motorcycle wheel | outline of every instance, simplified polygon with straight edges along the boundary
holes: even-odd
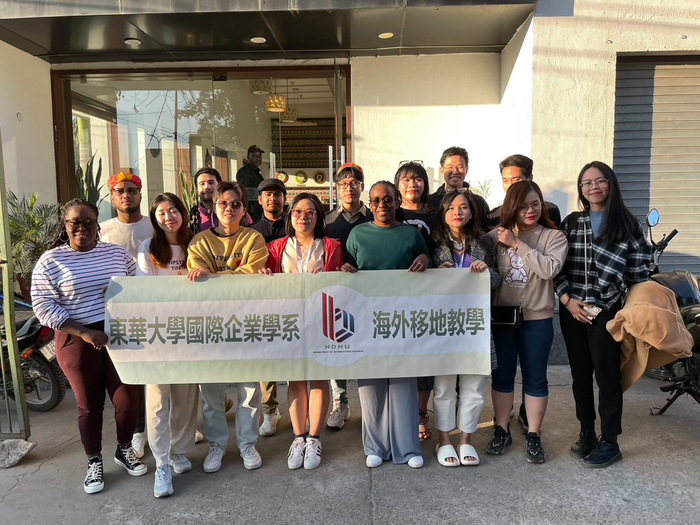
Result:
[[[60,370],[56,371],[57,365],[48,362],[39,352],[34,352],[29,358],[23,360],[22,367],[25,383],[25,395],[27,408],[33,411],[44,412],[52,410],[64,399],[66,391],[66,383],[64,375]]]

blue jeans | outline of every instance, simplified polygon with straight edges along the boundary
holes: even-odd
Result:
[[[497,357],[498,365],[492,374],[492,389],[501,393],[513,393],[518,357],[520,361],[524,390],[527,395],[533,397],[544,397],[548,396],[547,365],[553,337],[553,327],[552,318],[547,319],[526,321],[518,328],[502,326],[493,327],[493,336]]]

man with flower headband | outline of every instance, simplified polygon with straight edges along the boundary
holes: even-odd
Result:
[[[100,223],[100,237],[102,241],[118,245],[125,249],[136,261],[140,244],[145,240],[151,238],[153,234],[153,229],[149,216],[143,216],[140,209],[142,181],[136,174],[121,172],[112,176],[107,182],[110,193],[112,204],[117,212],[117,217]],[[136,428],[132,440],[132,446],[138,458],[143,457],[146,443],[145,422],[145,395],[142,395],[142,404],[140,408]]]
[[[345,255],[346,253],[346,242],[352,229],[361,224],[372,221],[373,217],[371,212],[361,200],[361,195],[364,188],[364,174],[362,169],[359,165],[352,163],[347,163],[340,167],[334,177],[336,184],[339,204],[337,208],[327,214],[325,218],[326,236],[340,241]],[[350,416],[347,398],[347,380],[331,380],[333,396],[333,408],[327,422],[327,429],[334,431],[341,430]]]

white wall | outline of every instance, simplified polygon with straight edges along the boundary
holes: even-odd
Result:
[[[501,102],[501,56],[497,54],[463,54],[401,57],[356,58],[351,60],[351,99],[353,122],[352,140],[354,161],[364,168],[367,188],[377,180],[392,179],[401,160],[422,160],[431,178],[431,192],[440,184],[439,161],[443,149],[455,145],[465,147],[470,155],[467,180],[474,185],[487,180],[491,181],[490,205],[498,205],[502,197],[498,162],[510,153],[529,151],[529,118],[520,119],[506,134],[503,129],[503,106]],[[527,55],[522,63],[517,49],[513,48],[508,53],[512,70],[504,98],[510,109],[518,105],[518,112],[527,116],[529,112],[524,96],[515,85],[519,83],[531,84],[528,74]]]
[[[53,120],[50,84],[50,68],[49,64],[0,41],[0,129],[2,133],[2,146],[4,158],[4,166],[7,188],[20,195],[38,191],[42,202],[56,202],[57,196],[54,146],[52,124]]]
[[[575,181],[582,166],[593,159],[612,164],[614,139],[616,61],[618,54],[636,54],[698,55],[700,51],[700,2],[685,0],[577,0],[566,4],[574,4],[573,16],[559,17],[547,10],[541,18],[536,11],[534,22],[534,75],[532,149],[537,181],[544,172],[556,192],[563,214],[577,208]]]

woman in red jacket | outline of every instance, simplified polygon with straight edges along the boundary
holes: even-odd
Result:
[[[325,232],[322,206],[318,197],[309,193],[300,193],[291,202],[285,220],[286,237],[268,243],[269,255],[266,269],[259,271],[269,275],[276,273],[317,273],[323,271],[337,271],[344,262],[340,242],[324,236]],[[305,469],[314,469],[319,466],[321,459],[320,431],[328,408],[330,397],[329,383],[325,380],[311,382],[309,391],[306,381],[290,381],[288,388],[288,401],[292,425],[295,437],[289,451],[288,464],[289,469],[298,469],[303,465]],[[309,431],[306,435],[307,417],[309,422]]]

